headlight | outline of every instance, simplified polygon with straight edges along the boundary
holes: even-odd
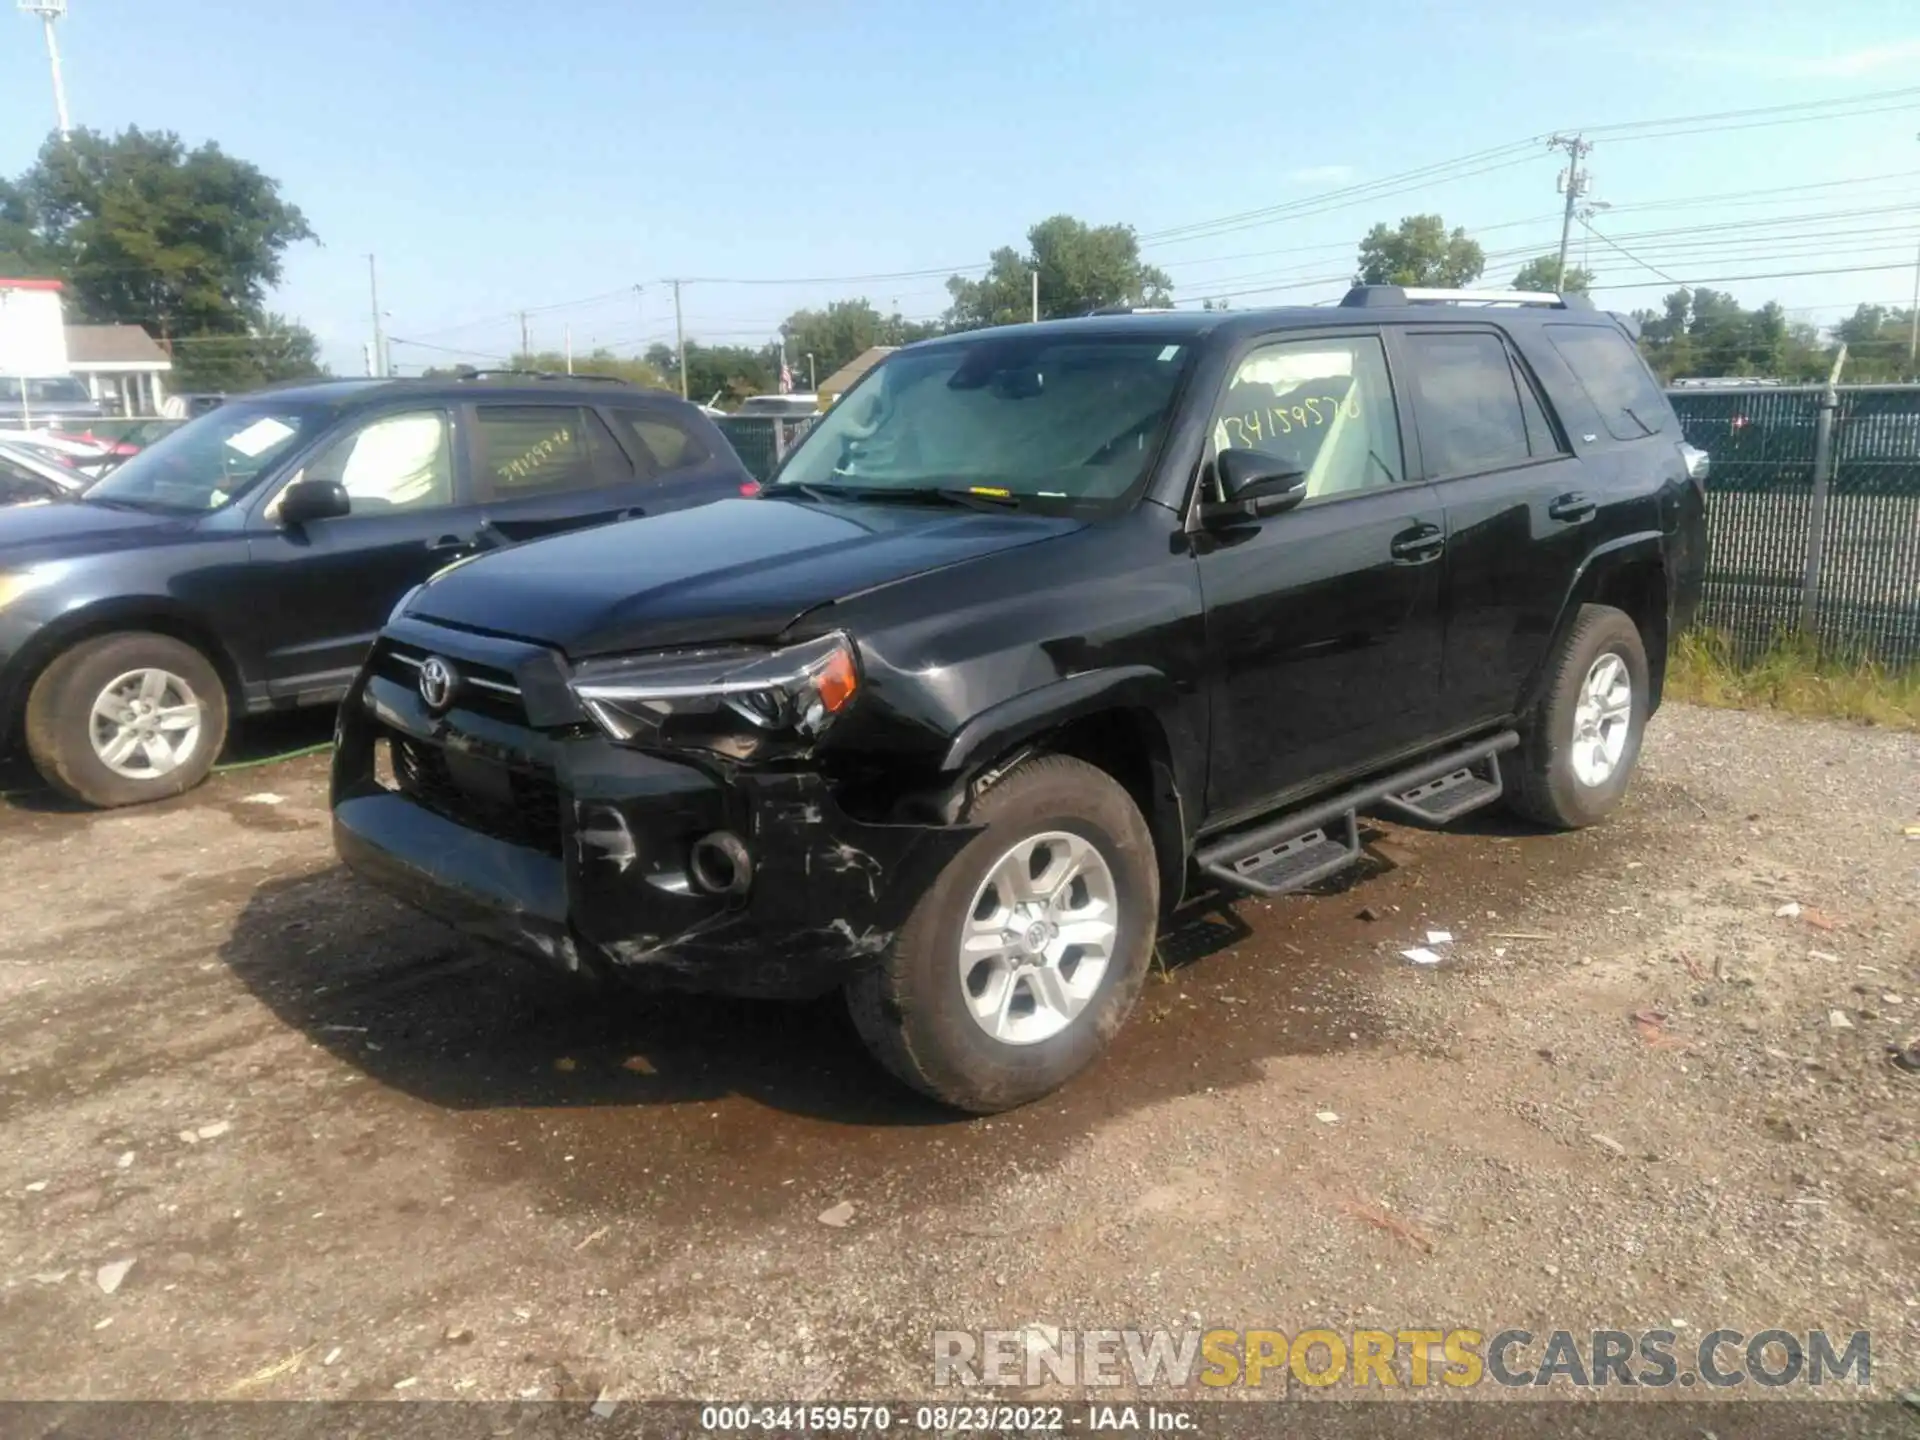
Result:
[[[856,649],[847,635],[838,632],[772,652],[734,648],[583,663],[574,675],[571,688],[603,730],[617,740],[705,749],[737,759],[760,758],[771,752],[805,746],[823,735],[854,700],[860,685]]]

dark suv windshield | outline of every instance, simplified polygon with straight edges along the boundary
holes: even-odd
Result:
[[[87,501],[123,504],[192,514],[216,509],[243,493],[270,468],[323,426],[326,416],[321,412],[289,404],[232,403],[198,417],[125,461],[84,493]]]
[[[1192,346],[1139,337],[1055,336],[984,332],[977,338],[892,355],[821,418],[778,474],[777,483],[827,491],[955,489],[1060,503],[1110,505],[1132,497],[1168,421]]]

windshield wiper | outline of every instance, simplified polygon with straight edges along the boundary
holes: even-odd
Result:
[[[860,502],[903,503],[936,503],[984,511],[995,511],[1019,508],[1020,502],[1014,495],[959,487],[875,485],[861,486],[820,485],[807,482],[782,482],[770,488],[771,494],[787,489],[797,490],[817,500],[833,499]]]

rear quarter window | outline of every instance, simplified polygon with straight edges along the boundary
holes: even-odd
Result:
[[[616,410],[611,413],[614,422],[643,454],[651,460],[653,473],[663,473],[699,465],[710,459],[707,446],[677,417],[658,411]]]
[[[1543,327],[1548,339],[1574,375],[1598,413],[1609,434],[1618,441],[1637,440],[1672,429],[1675,424],[1671,409],[1631,342],[1620,331],[1609,326],[1549,325]]]

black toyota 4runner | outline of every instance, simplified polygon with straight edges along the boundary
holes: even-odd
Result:
[[[1591,825],[1619,804],[1660,692],[1669,639],[1690,621],[1704,569],[1704,455],[1690,447],[1621,322],[1579,300],[1368,288],[1333,309],[1107,315],[958,335],[897,350],[823,416],[762,495],[544,541],[454,566],[401,602],[342,707],[333,780],[335,841],[355,870],[475,934],[506,940],[571,968],[729,993],[803,997],[841,987],[865,1042],[902,1080],[956,1107],[993,1112],[1043,1095],[1090,1062],[1135,1004],[1163,915],[1196,886],[1271,896],[1315,883],[1356,859],[1361,811],[1438,824],[1498,798],[1549,827]]]

